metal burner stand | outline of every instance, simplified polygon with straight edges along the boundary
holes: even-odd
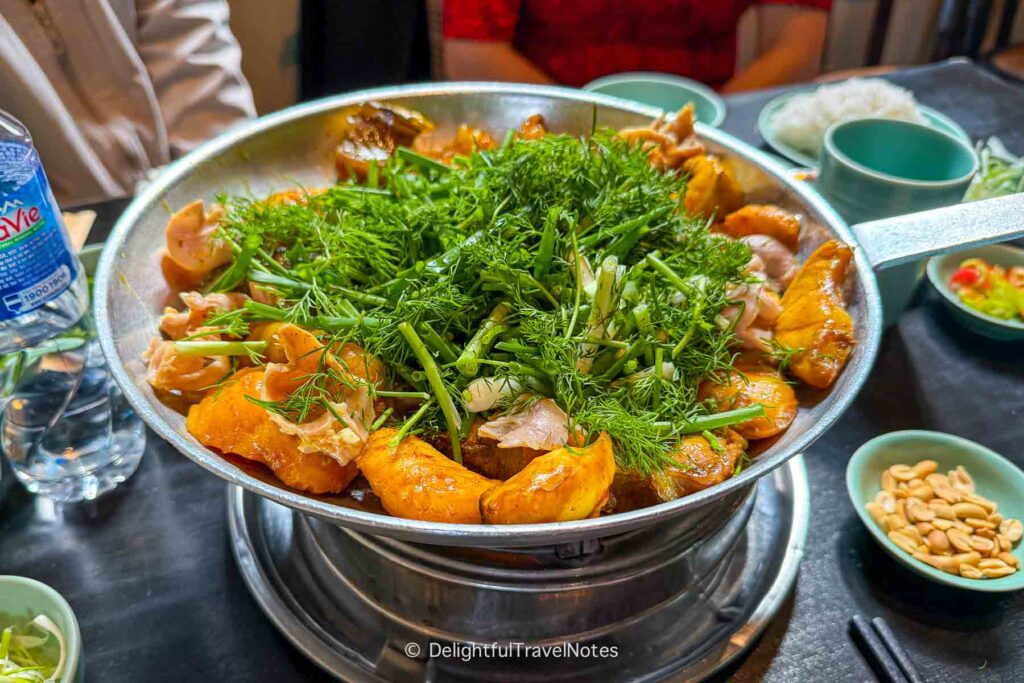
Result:
[[[295,646],[328,672],[347,681],[461,681],[514,678],[524,681],[703,679],[735,659],[755,641],[792,588],[803,552],[809,512],[809,493],[803,457],[799,455],[723,505],[674,523],[615,537],[542,548],[481,549],[418,545],[350,531],[303,515],[232,486],[229,491],[228,509],[233,551],[244,580],[263,611]]]

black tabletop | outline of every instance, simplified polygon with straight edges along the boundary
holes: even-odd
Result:
[[[928,680],[1024,680],[1024,600],[1020,595],[969,593],[928,583],[895,562],[874,543],[845,496],[844,473],[849,455],[867,439],[887,431],[916,428],[944,431],[975,440],[1024,465],[1024,346],[986,341],[960,328],[926,284],[897,326],[886,332],[874,373],[856,401],[836,426],[807,452],[812,508],[809,538],[796,588],[753,651],[727,673],[735,681],[869,680],[872,674],[850,642],[845,625],[854,613],[886,617]],[[24,492],[6,466],[0,484],[0,573],[24,575],[49,583],[68,599],[81,623],[88,680],[135,681],[231,680],[260,681],[328,680],[276,631],[249,595],[234,564],[228,545],[225,486],[150,433],[147,452],[136,475],[111,495],[90,504],[57,508]],[[1014,151],[1024,153],[1024,91],[964,61],[897,72],[888,78],[914,90],[920,101],[953,117],[975,138],[997,135]],[[762,144],[753,124],[760,109],[778,90],[731,96],[724,129],[755,144]],[[98,207],[100,218],[92,239],[102,240],[125,202],[111,202]]]

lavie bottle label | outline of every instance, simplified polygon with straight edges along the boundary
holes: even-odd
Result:
[[[0,320],[8,320],[38,308],[63,293],[75,280],[77,267],[62,220],[41,165],[35,157],[35,163],[22,166],[27,177],[19,178],[7,174],[0,188]],[[24,160],[25,146],[0,142],[0,166]]]

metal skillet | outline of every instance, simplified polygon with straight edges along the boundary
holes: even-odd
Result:
[[[446,524],[397,518],[362,509],[351,501],[303,495],[243,469],[201,445],[186,432],[183,416],[159,401],[146,382],[143,355],[169,293],[155,256],[163,241],[163,230],[170,213],[199,197],[211,203],[221,192],[259,196],[300,184],[314,188],[335,182],[332,153],[348,106],[367,101],[389,102],[420,111],[437,125],[434,135],[444,139],[462,122],[478,126],[499,137],[532,114],[542,114],[552,131],[586,135],[596,125],[618,127],[646,124],[661,113],[655,109],[610,97],[563,88],[481,83],[446,83],[363,90],[293,107],[232,129],[175,163],[135,199],[116,224],[102,256],[95,281],[95,303],[100,342],[114,376],[134,408],[151,428],[197,464],[231,483],[293,509],[357,531],[422,543],[452,546],[507,547],[538,546],[619,534],[705,512],[702,508],[749,489],[754,482],[810,446],[844,413],[865,381],[876,356],[882,329],[882,310],[874,270],[954,247],[1006,239],[1024,231],[1014,217],[1024,215],[1024,197],[986,202],[849,227],[820,196],[764,154],[724,132],[698,124],[696,130],[709,149],[730,159],[750,201],[770,201],[802,214],[801,259],[827,238],[836,238],[855,247],[854,265],[847,279],[847,299],[858,343],[848,365],[830,391],[804,394],[799,414],[792,426],[738,476],[694,495],[643,509],[581,521],[545,524],[499,526]]]

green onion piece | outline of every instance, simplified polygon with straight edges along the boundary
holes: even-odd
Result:
[[[386,189],[381,189],[357,185],[340,185],[333,188],[336,190],[355,194],[368,195],[389,196],[393,193]]]
[[[549,208],[543,228],[541,239],[537,251],[537,255],[534,261],[533,275],[534,279],[539,281],[546,276],[552,260],[558,222],[562,212],[561,207],[555,206]]]
[[[425,171],[433,171],[441,173],[449,173],[451,168],[442,163],[418,153],[407,147],[399,147],[396,151],[397,156],[404,161]]]
[[[678,289],[684,292],[690,288],[687,283],[672,269],[653,253],[645,256],[645,261],[674,285]]]
[[[507,150],[513,143],[515,139],[516,131],[515,129],[509,129],[506,133],[504,137],[500,146],[500,150],[503,151]]]
[[[479,361],[489,350],[499,336],[506,331],[507,326],[503,323],[511,309],[507,303],[500,303],[493,310],[466,346],[454,364],[461,374],[467,377],[475,377],[479,370]]]
[[[254,270],[249,273],[249,280],[261,284],[266,284],[291,289],[309,290],[311,286],[307,283],[299,281],[283,276],[257,270]]]
[[[374,306],[383,306],[388,304],[388,300],[383,297],[370,294],[344,287],[338,286],[333,286],[332,289],[351,300],[365,305]]]
[[[401,322],[397,327],[404,337],[423,368],[438,404],[445,418],[452,443],[452,451],[454,460],[460,464],[462,463],[461,446],[459,435],[461,423],[460,416],[457,412],[452,398],[447,389],[441,376],[439,368],[428,350],[412,326],[407,322]]]
[[[606,370],[602,376],[603,379],[610,380],[614,378],[621,372],[628,362],[632,360],[642,353],[645,348],[649,345],[647,341],[643,339],[638,339],[632,343],[626,351]]]
[[[262,240],[260,235],[251,234],[246,237],[242,247],[235,256],[231,265],[227,268],[206,288],[205,292],[226,292],[235,289],[245,278],[250,268],[251,263],[261,244]]]
[[[262,341],[176,341],[174,350],[179,354],[185,356],[260,356],[265,350],[268,342]]]
[[[426,412],[435,402],[432,396],[428,401],[424,402],[416,412],[405,421],[396,433],[394,437],[389,444],[391,448],[396,448],[401,442],[407,433],[416,425]]]
[[[457,348],[449,341],[438,333],[426,322],[421,322],[417,327],[425,344],[429,347],[446,363],[454,363],[458,358]]]
[[[593,303],[587,322],[587,331],[586,336],[600,339],[606,337],[606,325],[614,311],[615,286],[618,269],[618,259],[610,256],[603,261],[596,275],[596,290],[594,294]],[[596,352],[596,346],[592,344],[584,344],[581,350],[581,355],[576,368],[583,372],[587,372],[591,370]]]
[[[661,391],[663,380],[663,358],[664,350],[660,347],[656,347],[654,351],[654,375],[657,380],[653,385],[653,406],[655,410],[660,408]]]
[[[689,434],[700,433],[706,430],[712,430],[744,422],[764,416],[765,412],[764,406],[760,404],[700,417],[684,425],[678,433],[683,434]]]
[[[426,392],[410,391],[398,391],[376,390],[372,393],[379,397],[402,398],[428,400],[432,395]]]
[[[370,429],[371,432],[379,430],[391,415],[393,414],[394,410],[393,408],[389,407],[381,413],[373,423],[371,424]]]

